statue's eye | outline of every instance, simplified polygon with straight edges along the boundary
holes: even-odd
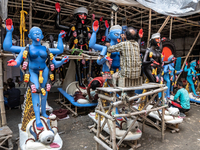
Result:
[[[117,33],[113,34],[116,36],[119,36],[119,34]]]
[[[33,35],[36,36],[36,34]]]

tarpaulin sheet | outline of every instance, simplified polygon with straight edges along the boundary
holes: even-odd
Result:
[[[138,2],[146,7],[150,8],[159,13],[164,15],[175,16],[186,16],[194,14],[200,12],[200,0],[137,0]]]
[[[5,21],[7,17],[7,8],[8,0],[0,0],[0,15],[3,21]]]
[[[175,16],[186,16],[194,14],[200,12],[200,0],[100,0],[98,1],[111,2],[118,4],[119,5],[129,6],[133,6],[143,8],[145,7],[150,8],[155,11],[159,13],[164,15]]]

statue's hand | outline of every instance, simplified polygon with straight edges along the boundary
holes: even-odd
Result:
[[[6,62],[8,62],[8,66],[16,66],[17,64],[17,62],[13,59],[10,60]]]
[[[143,36],[143,32],[144,34],[143,29],[140,29],[138,34],[141,39]]]
[[[64,38],[66,36],[66,32],[63,30],[62,30],[59,35],[59,38]]]
[[[60,12],[61,8],[60,9],[60,4],[57,2],[55,5],[56,11],[59,12]]]
[[[109,28],[109,25],[107,20],[105,20],[105,27],[108,28]]]
[[[99,23],[97,19],[95,22],[94,20],[93,27],[93,32],[97,33],[99,28]]]
[[[8,22],[7,21],[6,19],[6,31],[9,32],[13,32],[14,28],[13,25]],[[11,19],[10,18],[10,20],[11,20]]]
[[[67,63],[69,61],[69,57],[68,56],[64,56],[62,59],[63,64],[64,63]]]

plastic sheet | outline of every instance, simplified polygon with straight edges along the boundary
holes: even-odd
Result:
[[[8,0],[0,0],[0,15],[3,21],[5,21],[7,17],[7,8]]]
[[[138,2],[146,7],[150,8],[159,13],[164,15],[175,16],[186,16],[194,14],[200,12],[200,0],[137,0]]]
[[[111,2],[118,4],[119,5],[129,6],[133,6],[143,8],[145,7],[150,8],[159,13],[164,15],[175,16],[186,16],[194,14],[200,12],[200,0],[100,0],[98,1]]]

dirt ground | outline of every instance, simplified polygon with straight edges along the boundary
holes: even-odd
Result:
[[[171,134],[168,128],[165,132],[165,138],[164,142],[161,142],[161,132],[160,132],[154,128],[147,126],[145,127],[145,131],[142,135],[141,139],[137,142],[142,146],[137,150],[154,150],[158,149],[167,150],[196,150],[200,149],[200,106],[191,105],[191,109],[188,113],[182,124],[179,124],[180,132],[178,133]],[[89,132],[88,126],[93,124],[92,120],[86,115],[79,116],[75,118],[71,116],[66,120],[62,120],[58,122],[58,126],[59,132],[65,131],[60,135],[63,141],[63,146],[62,150],[95,150],[96,143],[93,138],[95,134]],[[17,150],[16,140],[19,136],[18,125],[21,121],[21,110],[17,109],[7,110],[6,113],[8,125],[13,132],[13,138],[14,150]],[[58,93],[51,93],[48,97],[48,101],[50,106],[52,106],[55,110],[60,108],[60,105],[54,102],[55,99],[58,98]],[[130,147],[125,148],[119,148],[125,150],[129,149]],[[100,150],[105,150],[102,146]],[[141,130],[141,123],[140,128]]]

